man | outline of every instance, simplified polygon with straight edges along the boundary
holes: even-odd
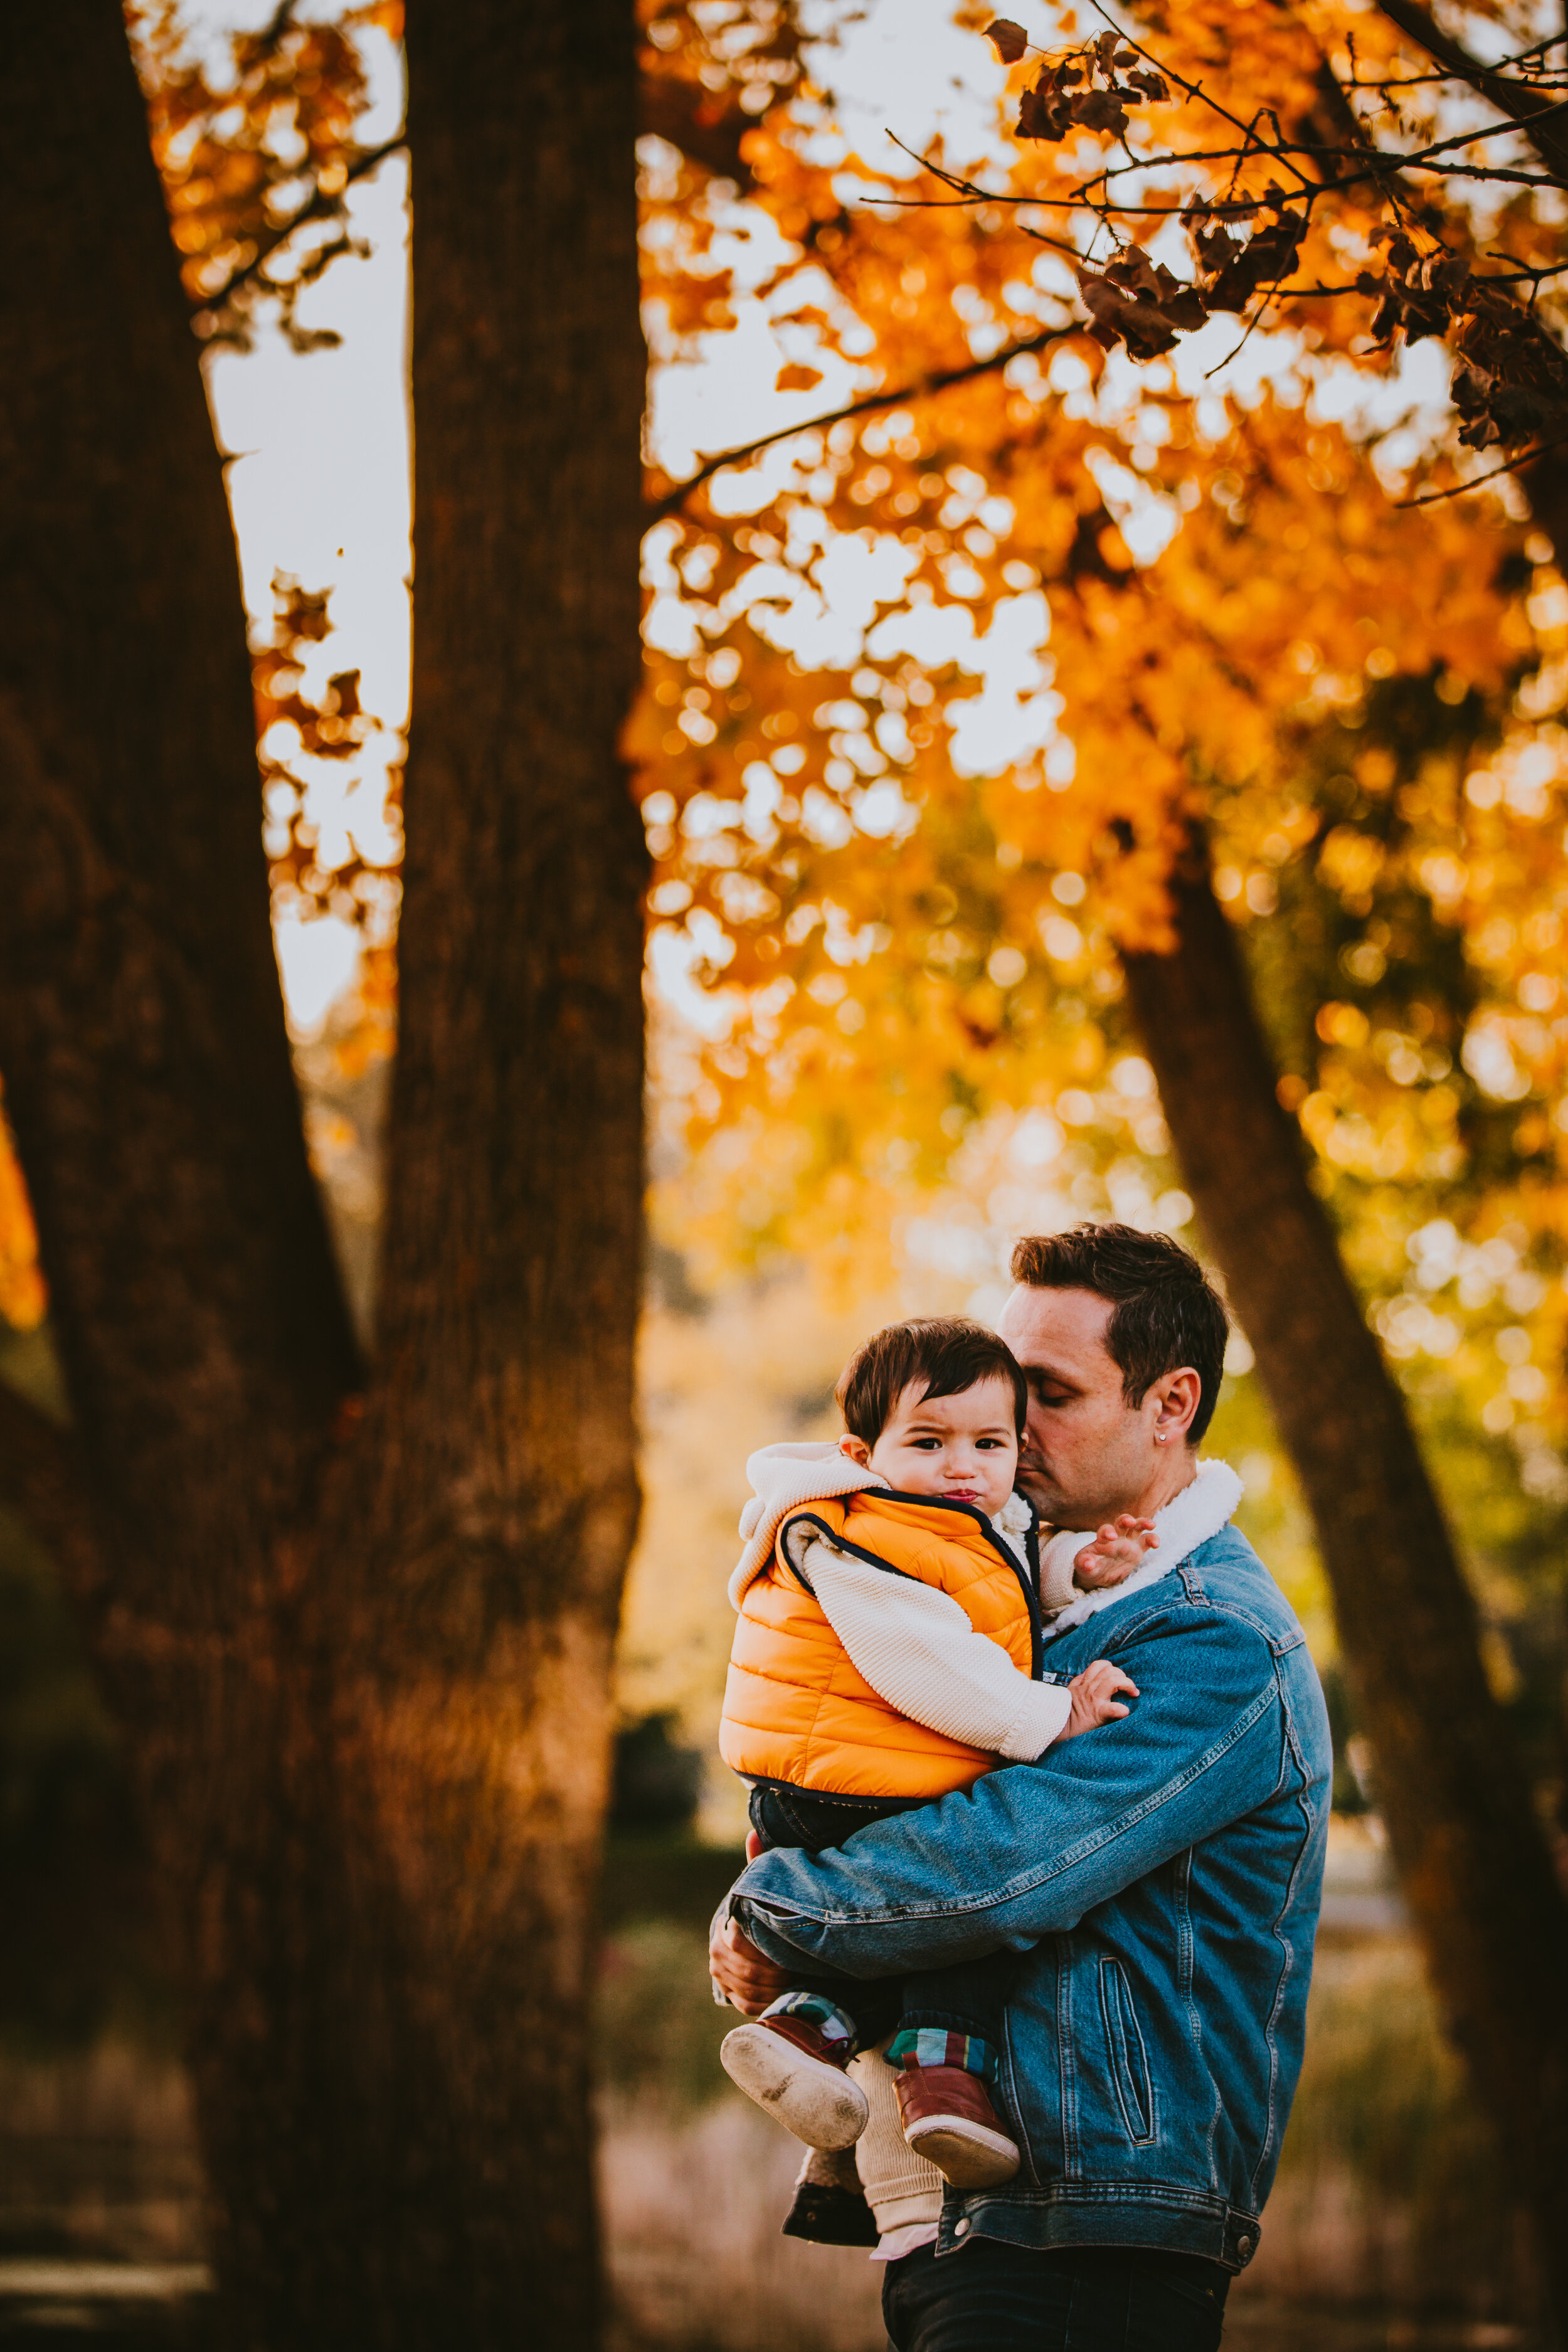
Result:
[[[738,1881],[711,1948],[714,1979],[736,2006],[755,2014],[797,1969],[824,1963],[863,1978],[924,1970],[1004,1947],[1017,1950],[1000,2090],[1026,2153],[1021,2173],[1003,2189],[945,2198],[932,2241],[888,2263],[883,2305],[893,2352],[1213,2352],[1230,2276],[1251,2259],[1299,2070],[1329,1809],[1331,1748],[1321,1693],[1298,1622],[1246,1539],[1227,1526],[1183,1560],[1152,1559],[1128,1589],[1100,1596],[1047,1646],[1047,1670],[1065,1679],[1101,1655],[1126,1670],[1141,1694],[1125,1721],[982,1778],[970,1791],[858,1832],[847,1850],[767,1853]],[[1054,1526],[1089,1529],[1122,1513],[1151,1517],[1190,1482],[1221,1383],[1225,1309],[1191,1254],[1168,1238],[1110,1223],[1018,1243],[1001,1330],[1026,1370],[1031,1395],[1020,1480]]]

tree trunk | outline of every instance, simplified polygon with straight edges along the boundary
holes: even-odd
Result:
[[[1299,1131],[1276,1100],[1276,1075],[1253,1010],[1237,940],[1215,896],[1200,844],[1172,879],[1179,944],[1172,955],[1126,958],[1130,993],[1186,1182],[1250,1343],[1279,1426],[1307,1494],[1334,1600],[1344,1658],[1376,1756],[1380,1808],[1447,2023],[1536,2228],[1542,2268],[1568,2312],[1568,1916],[1508,1727],[1481,1668],[1475,1607],[1403,1404],[1344,1271],[1326,1213],[1307,1182]]]
[[[0,99],[0,842],[9,903],[0,940],[0,1066],[34,1202],[76,1424],[72,1439],[0,1399],[0,1471],[66,1569],[133,1765],[164,1890],[236,2343],[260,2351],[591,2344],[598,2313],[586,2086],[595,1854],[607,1770],[611,1641],[636,1510],[631,1420],[641,1161],[640,835],[616,749],[637,662],[638,447],[643,373],[636,271],[634,30],[626,0],[551,10],[416,0],[412,14],[417,630],[402,958],[404,995],[377,1364],[361,1371],[305,1153],[271,948],[244,625],[229,520],[142,107],[114,0],[63,0],[15,20]]]
[[[391,1874],[416,1884],[423,1948],[398,1990],[403,2050],[421,2049],[447,2139],[413,2152],[405,2225],[442,2231],[472,2286],[420,2342],[582,2346],[595,2336],[597,2288],[587,2084],[594,1885],[609,1761],[611,1655],[637,1506],[631,1419],[640,1258],[644,836],[616,746],[639,670],[640,434],[646,362],[639,323],[635,164],[636,44],[631,0],[578,0],[569,8],[412,0],[407,34],[414,175],[415,652],[397,1063],[390,1120],[388,1180],[363,1614],[372,1665],[351,1709]]]

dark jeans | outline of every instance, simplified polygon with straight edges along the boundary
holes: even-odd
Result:
[[[894,2031],[931,2027],[983,2040],[994,2059],[999,2058],[1006,1999],[1016,1965],[1016,1955],[1003,1951],[974,1962],[896,1979],[866,1981],[825,1969],[793,1979],[796,1988],[825,1992],[854,2022],[859,2045],[869,2048]],[[814,1853],[843,1843],[858,1827],[913,1809],[918,1801],[878,1801],[826,1796],[772,1787],[754,1787],[750,1793],[750,1819],[764,1847],[801,1849]]]
[[[937,2259],[934,2247],[923,2247],[889,2265],[883,2286],[883,2313],[891,2352],[1214,2352],[1220,2343],[1229,2275],[1219,2264],[1197,2256],[1124,2247],[1042,2251],[977,2238],[959,2252]]]

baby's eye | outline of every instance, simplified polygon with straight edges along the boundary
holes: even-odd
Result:
[[[999,1438],[983,1436],[976,1441],[977,1449],[1005,1450],[1006,1441]]]
[[[941,1441],[934,1437],[915,1437],[909,1442],[915,1450],[934,1450],[940,1446]]]

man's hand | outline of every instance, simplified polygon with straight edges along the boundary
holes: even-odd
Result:
[[[1058,1737],[1058,1743],[1129,1714],[1129,1708],[1113,1696],[1122,1690],[1133,1697],[1140,1696],[1137,1686],[1122,1670],[1103,1658],[1094,1662],[1070,1681],[1071,1708],[1067,1725]]]
[[[710,1940],[710,1978],[730,2006],[749,2016],[760,2015],[791,1984],[790,1975],[767,1959],[732,1922],[716,1920]],[[745,1850],[747,1863],[755,1860],[765,1848],[755,1829],[748,1832]]]
[[[749,2017],[760,2016],[793,1982],[790,1973],[769,1960],[731,1921],[715,1922],[710,1946],[710,1977],[729,2005]]]
[[[1080,1589],[1089,1591],[1115,1587],[1142,1566],[1145,1551],[1159,1548],[1152,1519],[1125,1515],[1098,1528],[1093,1542],[1075,1557],[1073,1583]]]

